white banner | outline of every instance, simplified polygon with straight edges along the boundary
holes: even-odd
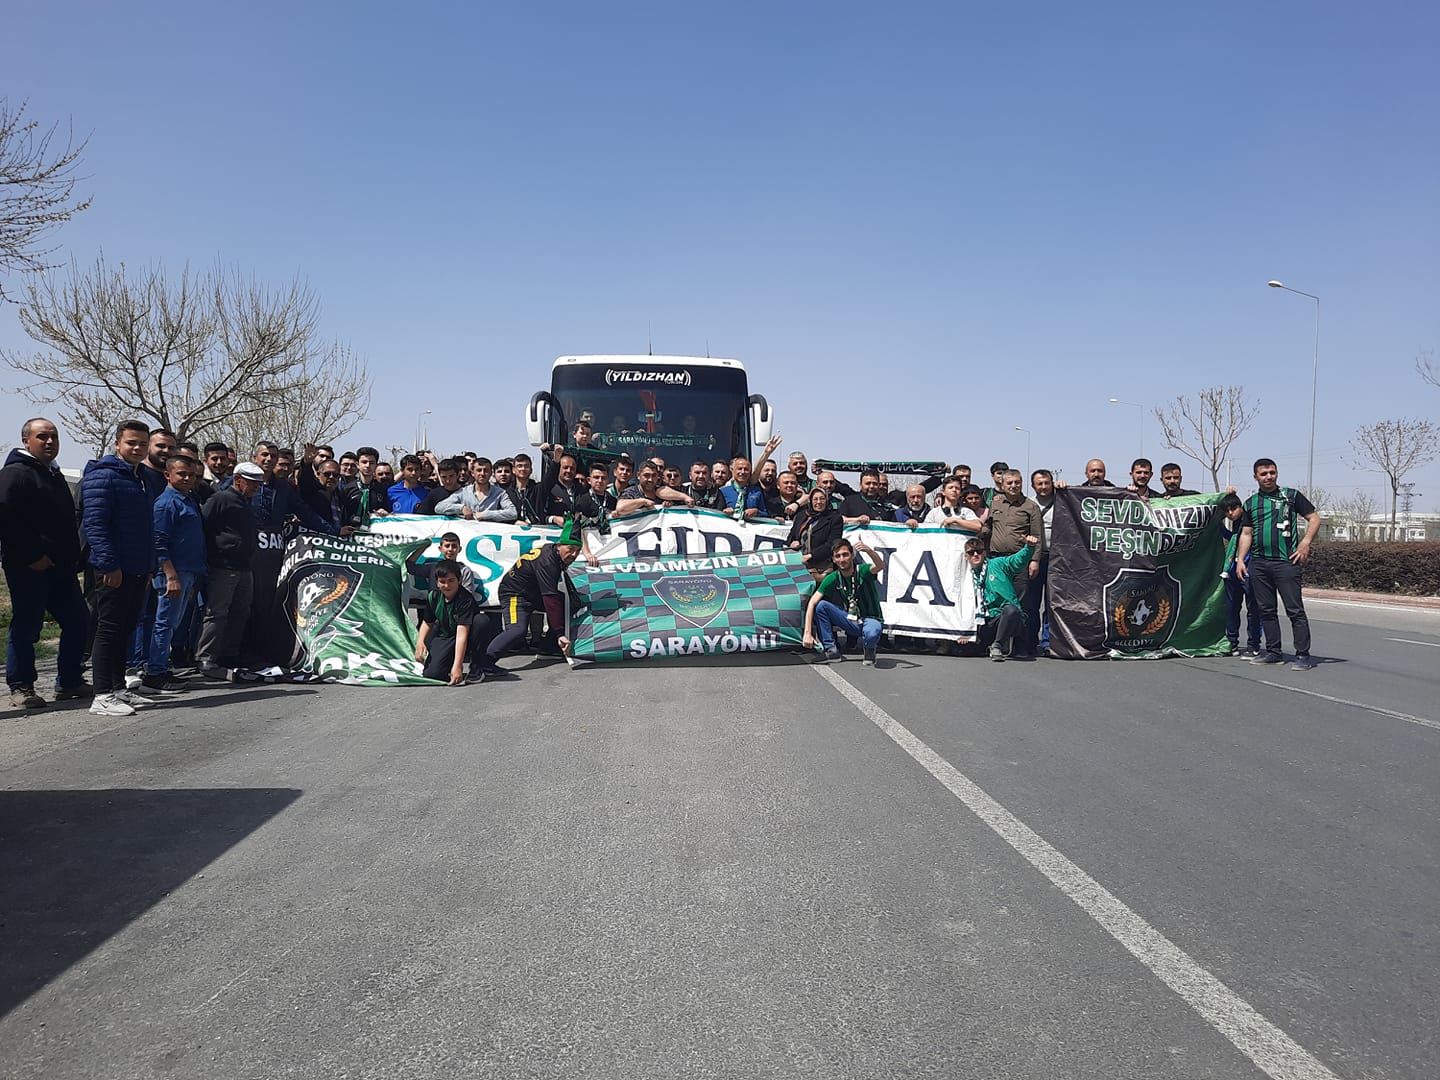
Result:
[[[909,529],[901,524],[874,524],[846,529],[845,536],[853,542],[863,541],[886,557],[889,566],[879,582],[886,631],[893,634],[967,640],[975,633],[976,595],[962,551],[967,535],[937,528]],[[664,561],[667,556],[690,558],[784,547],[790,524],[773,522],[741,522],[718,511],[677,508],[610,519],[605,536],[592,529],[585,534],[591,552],[602,560]],[[559,529],[546,526],[519,527],[514,525],[453,518],[395,515],[372,520],[371,533],[398,538],[431,539],[435,544],[426,557],[438,559],[438,539],[444,532],[455,532],[461,540],[461,557],[490,592],[489,603],[494,606],[498,581],[520,556],[558,536]]]

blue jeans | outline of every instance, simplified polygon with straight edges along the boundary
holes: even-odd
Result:
[[[828,601],[822,600],[817,606],[815,618],[821,643],[827,650],[835,647],[835,629],[839,628],[845,631],[851,650],[858,639],[867,651],[876,649],[883,629],[882,621],[874,618],[865,618],[859,623],[851,619],[843,609]]]
[[[1035,578],[1029,580],[1027,588],[1022,600],[1022,610],[1025,616],[1025,625],[1019,636],[1021,644],[1019,655],[1035,656],[1049,647],[1049,615],[1046,587],[1048,579],[1048,555],[1040,559],[1038,572]],[[1045,617],[1043,621],[1040,616],[1042,601],[1046,601]]]
[[[154,627],[154,622],[158,606],[157,593],[164,594],[164,579],[161,573],[157,578],[151,579],[145,590],[135,628],[126,653],[126,670],[143,672],[149,652],[149,647]],[[154,586],[155,580],[159,582],[158,586]]]
[[[1227,616],[1226,635],[1232,648],[1239,647],[1242,606],[1247,611],[1246,647],[1258,651],[1261,645],[1261,619],[1249,579],[1242,583],[1236,574],[1232,563],[1225,584],[1226,612]]]
[[[145,666],[145,673],[152,676],[167,675],[170,671],[170,645],[178,627],[187,621],[189,611],[194,602],[198,575],[192,572],[176,571],[182,585],[180,595],[172,598],[165,595],[166,581],[163,573],[156,575],[152,583],[154,592],[158,598]]]
[[[33,686],[37,677],[34,646],[39,639],[47,610],[53,617],[61,630],[57,657],[58,687],[75,688],[83,683],[83,659],[88,631],[89,613],[74,570],[52,567],[43,571],[5,567],[4,573],[10,592],[12,613],[7,652],[7,684],[12,688]]]

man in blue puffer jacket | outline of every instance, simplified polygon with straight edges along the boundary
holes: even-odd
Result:
[[[139,420],[127,420],[117,427],[115,451],[87,465],[82,482],[82,529],[97,582],[97,623],[91,658],[95,695],[90,711],[101,715],[132,716],[137,705],[147,704],[146,699],[125,689],[125,666],[127,649],[143,604],[149,576],[155,565],[152,503],[137,472],[149,449],[149,427]]]

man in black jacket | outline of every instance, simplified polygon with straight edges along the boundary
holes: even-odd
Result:
[[[239,654],[252,603],[253,590],[252,567],[257,547],[257,535],[251,501],[264,482],[264,472],[257,464],[245,463],[236,468],[230,485],[220,489],[206,502],[201,511],[206,543],[207,586],[205,619],[197,652],[202,674],[209,678],[225,680],[229,678],[229,669],[239,666]]]
[[[21,431],[22,448],[12,449],[0,474],[0,541],[3,545],[3,570],[10,593],[12,609],[6,665],[11,707],[38,708],[46,704],[34,687],[37,676],[34,651],[48,610],[60,628],[56,701],[93,697],[93,692],[81,674],[89,615],[76,578],[81,551],[73,498],[67,482],[54,463],[60,448],[59,431],[51,420],[35,417],[24,424]]]

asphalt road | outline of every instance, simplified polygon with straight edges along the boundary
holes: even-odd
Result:
[[[64,708],[0,722],[0,1077],[1162,1077],[1427,1078],[1440,1074],[1440,613],[1312,604],[1318,670],[1259,669],[1234,660],[1007,664],[908,654],[822,669],[784,658],[745,667],[670,662],[624,670],[525,667],[520,681],[462,689],[215,688],[119,721]]]

